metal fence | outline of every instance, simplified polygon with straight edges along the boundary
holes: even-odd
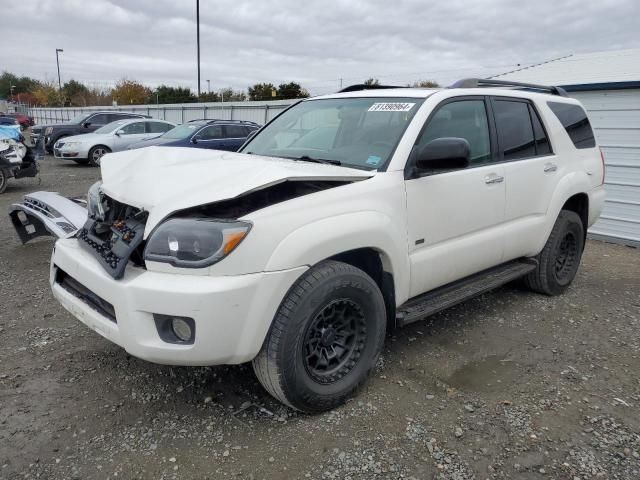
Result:
[[[216,119],[253,121],[261,124],[265,123],[297,100],[283,100],[279,101],[255,102],[227,102],[175,104],[145,105],[120,106],[116,107],[78,107],[56,108],[27,108],[28,114],[32,116],[37,124],[47,124],[67,121],[79,115],[96,111],[122,111],[143,114],[157,119],[161,119],[177,123],[182,123],[197,119]]]

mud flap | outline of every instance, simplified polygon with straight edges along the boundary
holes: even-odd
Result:
[[[9,214],[14,227],[23,244],[35,238],[51,235],[57,238],[65,238],[73,236],[84,224],[87,219],[86,201],[79,199],[70,199],[53,192],[35,192],[24,196],[23,202],[10,205]]]

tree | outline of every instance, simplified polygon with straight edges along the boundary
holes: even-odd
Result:
[[[220,96],[215,92],[208,92],[204,93],[201,93],[199,100],[201,102],[219,102],[220,100]]]
[[[44,106],[58,106],[62,105],[61,95],[56,86],[50,82],[48,83],[44,83],[39,86],[32,92],[37,104]]]
[[[220,100],[226,102],[235,101],[233,102],[243,101],[247,100],[247,94],[242,91],[235,91],[230,87],[220,90]]]
[[[132,80],[122,79],[116,84],[115,88],[111,92],[113,99],[121,105],[140,104],[144,104],[151,96],[151,90],[147,87],[138,82]]]
[[[436,81],[430,80],[422,80],[415,82],[412,87],[423,88],[439,88],[440,86]]]
[[[0,75],[0,98],[7,98],[12,94],[24,93],[35,90],[41,83],[36,80],[25,76],[19,77],[9,72],[5,71]],[[10,89],[12,85],[14,88]]]
[[[273,84],[269,83],[258,83],[248,89],[249,97],[250,100],[271,100],[276,98],[277,93],[277,89]]]
[[[173,87],[165,85],[160,85],[152,94],[149,103],[159,103],[163,104],[178,103],[187,103],[196,102],[197,100],[196,96],[192,93],[190,89],[185,87]]]
[[[379,82],[379,80],[375,78],[370,78],[366,80],[365,80],[363,84],[367,86],[375,86],[380,85]]]
[[[65,104],[68,104],[72,106],[87,106],[87,95],[89,91],[87,87],[83,84],[77,81],[72,79],[64,84],[62,90],[62,94]]]
[[[291,83],[281,84],[278,86],[277,93],[278,98],[283,99],[306,98],[310,96],[309,95],[308,91],[302,88],[300,84],[293,82],[289,82]]]

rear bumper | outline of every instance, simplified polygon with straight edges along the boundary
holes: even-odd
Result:
[[[605,191],[604,184],[600,186],[595,188],[588,192],[589,200],[588,228],[590,227],[597,221],[601,214],[604,206],[605,198]]]
[[[217,277],[152,272],[139,267],[128,266],[122,279],[116,281],[104,270],[93,256],[80,247],[76,239],[62,239],[57,242],[52,259],[50,281],[54,297],[75,317],[105,338],[122,347],[133,356],[156,363],[178,365],[206,365],[242,363],[253,359],[259,351],[281,300],[295,280],[305,271],[306,267],[274,272],[265,272],[245,275]],[[194,344],[169,343],[161,338],[153,314],[193,318],[195,325]],[[115,319],[109,317],[86,301],[72,294],[56,281],[58,269],[62,269],[66,274],[112,307]]]

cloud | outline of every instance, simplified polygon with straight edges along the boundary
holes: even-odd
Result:
[[[425,2],[421,0],[356,0],[314,1],[276,0],[258,2],[246,0],[200,0],[202,85],[210,78],[213,88],[244,88],[258,81],[274,82],[299,81],[315,95],[335,90],[341,77],[343,84],[358,83],[373,75],[388,83],[407,83],[422,79],[434,79],[446,84],[460,77],[489,75],[571,53],[622,48],[640,47],[637,29],[640,7],[638,0],[564,1],[515,2],[508,0]],[[3,37],[16,39],[4,45],[0,68],[40,78],[56,79],[55,48],[62,48],[61,69],[63,80],[72,78],[100,85],[111,85],[124,76],[155,86],[162,83],[196,88],[196,51],[195,0],[37,0],[11,3],[11,18],[25,20],[5,22]]]

